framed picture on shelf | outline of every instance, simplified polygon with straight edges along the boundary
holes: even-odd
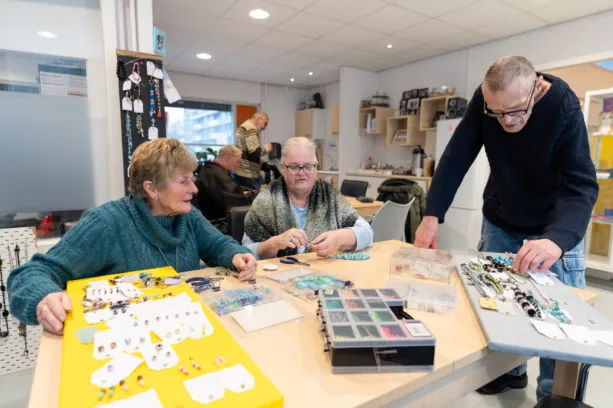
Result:
[[[414,110],[419,109],[420,99],[418,98],[414,98],[409,100],[408,101],[407,109],[412,110]]]
[[[411,98],[411,91],[404,91],[402,95],[402,99],[407,100]]]
[[[396,129],[392,142],[392,144],[399,144],[406,143],[408,138],[407,131],[406,129],[398,129],[397,131]]]
[[[406,110],[407,108],[407,101],[408,100],[404,99],[400,101],[400,110]]]

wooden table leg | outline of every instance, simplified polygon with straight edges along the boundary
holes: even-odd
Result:
[[[569,362],[556,360],[554,372],[553,394],[568,397],[574,399],[576,393],[579,370],[579,363]]]

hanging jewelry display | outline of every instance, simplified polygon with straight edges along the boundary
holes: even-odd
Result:
[[[136,119],[136,127],[138,135],[142,138],[145,138],[144,131],[142,124],[142,114],[137,114]]]
[[[161,119],[162,114],[161,113],[161,106],[160,86],[160,82],[158,78],[154,79],[155,93],[157,100],[157,117]]]
[[[154,81],[153,79],[149,79],[149,110],[151,121],[151,127],[155,127],[156,107],[156,103],[154,87]]]
[[[120,81],[123,81],[127,79],[127,75],[125,63],[122,61],[118,61],[117,63],[116,72],[117,76]]]
[[[127,150],[128,154],[128,164],[131,164],[132,152],[133,143],[132,140],[132,128],[131,121],[129,113],[129,111],[126,111],[126,115],[125,119],[126,125]]]
[[[136,127],[137,133],[141,138],[145,138],[144,133],[142,118],[142,102],[140,101],[141,93],[140,85],[136,87],[134,97],[134,111],[136,114]]]

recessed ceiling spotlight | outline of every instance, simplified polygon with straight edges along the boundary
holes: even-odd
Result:
[[[296,80],[293,78],[291,78],[290,81],[293,82]]]
[[[269,13],[267,11],[260,9],[254,9],[256,10],[252,10],[248,13],[251,18],[260,20],[265,19],[269,17]]]
[[[37,34],[38,35],[44,38],[52,39],[56,39],[57,37],[57,35],[51,32],[45,31],[38,31]]]
[[[391,49],[393,47],[392,44],[388,44],[387,47],[389,49]]]
[[[313,72],[309,72],[308,74],[309,76],[313,76]]]
[[[195,56],[200,59],[207,60],[211,59],[213,57],[210,54],[206,53],[199,53]]]

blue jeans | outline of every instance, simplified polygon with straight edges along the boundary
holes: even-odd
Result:
[[[535,240],[542,237],[507,232],[493,224],[484,218],[482,225],[481,238],[478,246],[479,251],[504,253],[505,252],[517,253],[523,245],[523,240]],[[585,288],[586,284],[585,279],[584,240],[582,240],[577,246],[564,254],[550,269],[562,283],[579,288]],[[541,358],[539,362],[540,370],[540,374],[537,380],[537,388],[536,392],[538,400],[552,394],[553,379],[555,360]],[[528,365],[524,363],[511,371],[507,374],[518,376],[524,374]]]
[[[259,179],[260,178],[248,178],[240,176],[236,174],[234,174],[234,179],[238,184],[248,188],[248,189],[255,190],[259,190],[261,187],[261,183]]]

